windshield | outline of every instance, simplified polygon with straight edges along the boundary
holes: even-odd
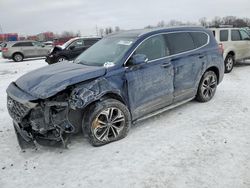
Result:
[[[124,56],[127,51],[135,41],[135,38],[112,36],[113,37],[108,37],[101,40],[84,52],[75,60],[75,63],[78,63],[86,65],[97,66],[113,66]]]

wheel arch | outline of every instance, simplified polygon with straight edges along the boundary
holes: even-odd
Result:
[[[215,73],[217,77],[217,84],[219,84],[220,76],[219,68],[215,66],[213,66],[208,68],[207,68],[205,72],[204,71],[203,76],[206,72],[211,71],[215,72]]]
[[[15,54],[19,54],[22,55],[23,59],[25,57],[23,53],[19,51],[15,52],[14,52],[11,57],[12,57],[13,60]]]
[[[235,51],[231,50],[227,53],[227,54],[225,58],[229,55],[232,55],[235,59],[236,55]]]

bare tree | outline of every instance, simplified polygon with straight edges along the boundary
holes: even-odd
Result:
[[[118,26],[115,27],[115,32],[119,32],[120,31],[120,27]]]
[[[161,21],[157,24],[157,27],[165,27],[165,23],[163,20]]]
[[[102,28],[100,29],[99,30],[99,34],[102,38],[104,35],[104,29]]]
[[[206,17],[203,17],[199,19],[199,22],[201,26],[206,27],[209,25]]]

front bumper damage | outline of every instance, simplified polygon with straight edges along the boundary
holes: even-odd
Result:
[[[21,148],[24,149],[28,147],[35,147],[35,143],[46,145],[55,145],[62,144],[65,148],[67,144],[67,139],[70,134],[75,132],[75,128],[70,122],[68,117],[69,111],[69,107],[68,102],[48,101],[30,102],[17,99],[12,96],[8,95],[7,102],[7,106],[9,113],[13,120],[14,127],[17,135],[18,142]]]
[[[101,100],[104,95],[110,94],[110,90],[115,95],[122,99],[123,99],[119,89],[109,84],[107,80],[102,78],[76,85],[53,96],[46,99],[40,99],[28,94],[22,90],[14,83],[10,84],[7,90],[8,97],[7,100],[7,106],[10,116],[12,117],[20,146],[23,147],[31,145],[32,147],[36,143],[44,145],[58,145],[59,142],[66,147],[69,136],[73,134],[79,133],[82,131],[84,112],[89,108],[85,108],[95,101]]]

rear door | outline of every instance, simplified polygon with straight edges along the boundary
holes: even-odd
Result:
[[[174,102],[178,102],[187,99],[192,98],[196,93],[196,86],[203,69],[205,68],[206,56],[206,52],[202,51],[194,50],[197,49],[198,42],[203,36],[198,37],[194,38],[198,33],[184,32],[179,32],[177,33],[170,33],[165,35],[165,38],[170,51],[171,57],[171,62],[174,68]],[[196,43],[193,41],[196,40]]]
[[[247,48],[246,46],[246,42],[242,40],[241,35],[239,29],[232,29],[231,32],[231,39],[232,43],[231,43],[233,46],[235,50],[236,56],[236,60],[243,59],[245,58],[246,48]]]
[[[126,72],[126,76],[128,92],[129,100],[130,107],[134,118],[137,118],[171,104],[173,101],[173,67],[168,58],[166,57],[169,55],[163,35],[158,35],[145,40],[137,49],[135,54],[142,54],[146,55],[149,61],[142,65],[134,67],[133,65],[127,67]]]
[[[242,44],[244,48],[243,57],[245,58],[249,58],[250,56],[250,37],[249,35],[245,30],[241,29],[240,32],[242,43]]]
[[[35,47],[32,42],[21,42],[19,45],[20,50],[24,55],[24,57],[35,57],[37,56],[37,52]]]

